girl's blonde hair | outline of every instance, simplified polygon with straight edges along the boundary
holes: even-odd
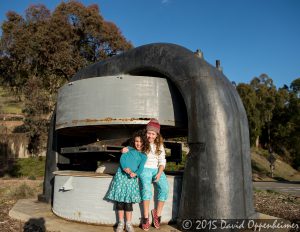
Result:
[[[155,140],[154,139],[154,143],[156,146],[156,152],[155,150],[156,155],[161,155],[159,154],[163,151],[160,150],[161,146],[163,146],[163,138],[161,134],[157,133],[157,136]]]
[[[157,133],[157,136],[155,140],[154,141],[155,146],[156,144],[156,149],[155,154],[157,155],[161,155],[159,154],[163,151],[160,150],[161,146],[165,145],[163,143],[164,141],[162,135],[159,133]],[[147,151],[146,149],[146,153],[149,153],[150,151],[150,146],[149,144]],[[145,137],[147,133],[147,129],[142,130],[144,131]]]

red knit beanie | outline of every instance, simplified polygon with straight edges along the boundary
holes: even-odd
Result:
[[[157,119],[153,118],[151,119],[150,120],[150,121],[147,125],[146,129],[150,131],[153,131],[157,133],[160,133],[160,125]]]

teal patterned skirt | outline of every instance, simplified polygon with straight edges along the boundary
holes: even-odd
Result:
[[[122,171],[120,167],[119,167],[112,181],[109,189],[105,197],[106,199],[119,202],[133,203],[137,203],[141,202],[141,195],[137,178],[132,178],[123,171]]]

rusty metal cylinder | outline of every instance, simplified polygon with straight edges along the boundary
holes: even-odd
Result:
[[[71,82],[65,85],[59,90],[58,95],[56,117],[56,123],[55,130],[82,126],[109,125],[116,125],[147,124],[151,118],[157,118],[161,125],[170,126],[182,126],[184,123],[184,116],[185,112],[180,109],[179,103],[180,98],[178,97],[167,79],[156,77],[125,75],[110,76],[97,77]]]

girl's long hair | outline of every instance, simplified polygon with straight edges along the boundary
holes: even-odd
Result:
[[[142,148],[141,152],[146,153],[150,151],[150,145],[145,133],[144,130],[140,130],[138,131],[137,131],[133,134],[130,144],[131,147],[135,148],[135,139],[136,137],[140,137],[143,145]]]
[[[155,140],[154,139],[154,143],[156,146],[156,152],[155,150],[156,155],[161,155],[159,154],[163,151],[160,150],[161,146],[163,146],[163,138],[161,134],[157,133],[157,136]]]
[[[165,145],[163,144],[164,140],[161,134],[157,133],[157,136],[155,140],[154,139],[154,143],[156,146],[155,154],[157,155],[161,155],[159,154],[163,151],[160,150],[161,146]],[[147,153],[151,152],[150,151],[150,145],[148,140],[147,139],[148,145],[148,150],[144,151]],[[144,128],[143,133],[145,134],[146,140],[147,138],[147,130],[145,129]]]

